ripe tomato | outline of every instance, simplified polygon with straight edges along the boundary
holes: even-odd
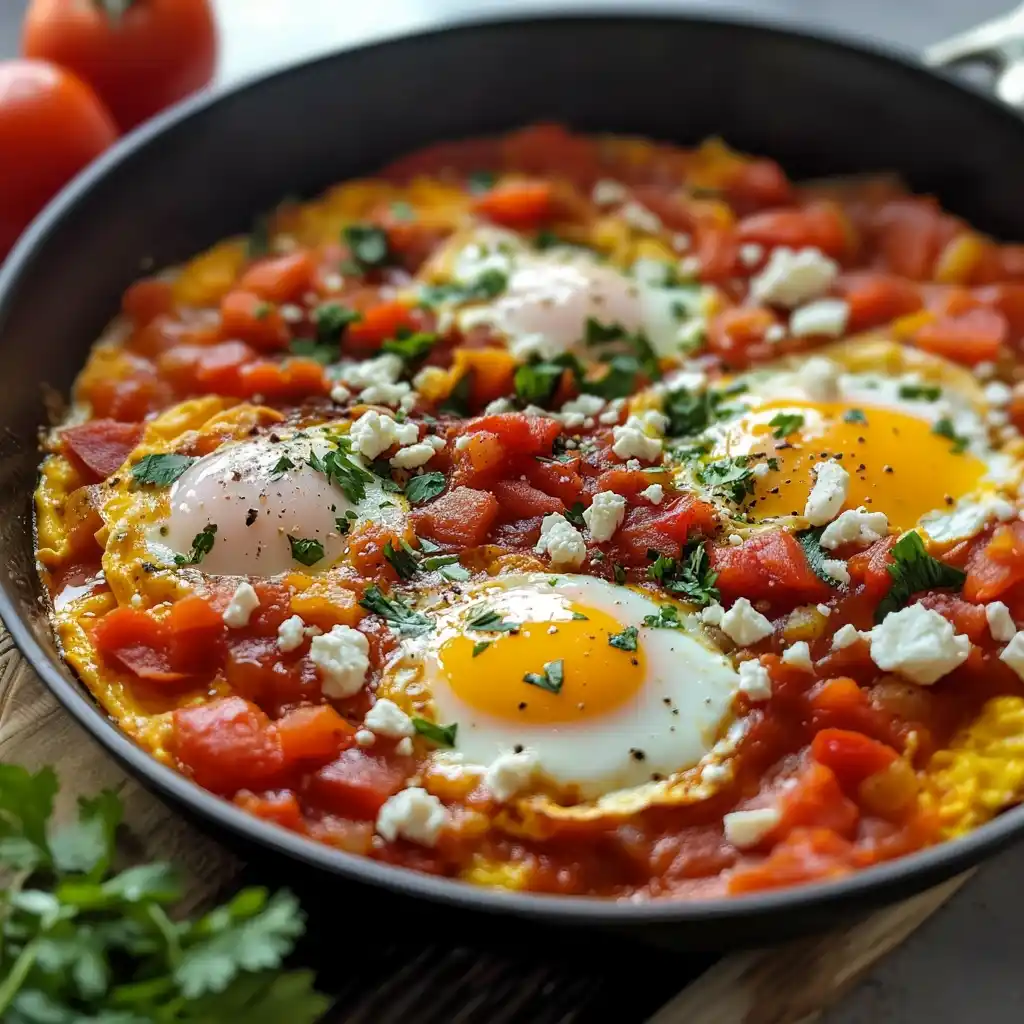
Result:
[[[33,217],[64,184],[116,140],[118,133],[111,116],[89,87],[67,71],[42,61],[0,61],[0,153],[4,154],[0,164],[0,260]]]
[[[67,67],[89,83],[108,106],[124,132],[209,83],[216,64],[217,38],[214,20],[207,0],[32,0],[24,24],[22,45],[25,56],[43,58]]]

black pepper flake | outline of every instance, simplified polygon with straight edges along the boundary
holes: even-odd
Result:
[[[270,443],[280,443],[281,439],[280,435],[275,432],[271,432],[269,436]]]
[[[632,658],[631,657],[630,662],[633,666],[635,666],[639,665],[639,662],[637,658]]]
[[[524,748],[522,744],[515,744],[513,748],[513,752],[517,754],[523,752]]]
[[[245,526],[251,526],[256,520],[258,516],[258,509],[251,508],[246,511]]]
[[[888,465],[883,467],[883,472],[887,474],[893,474],[894,470],[892,466]]]
[[[528,705],[526,701],[520,701],[517,708],[521,711],[527,709]]]
[[[629,752],[631,757],[636,761],[641,762],[645,760],[646,756],[645,752],[643,750],[636,748],[631,748]]]

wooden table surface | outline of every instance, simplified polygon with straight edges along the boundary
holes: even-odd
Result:
[[[649,1019],[658,1024],[781,1024],[812,1020],[884,953],[912,933],[961,884],[958,880],[896,909],[876,915],[855,928],[773,949],[729,956],[683,954],[599,934],[560,934],[512,922],[473,919],[364,891],[305,892],[307,906],[314,908],[302,957],[320,968],[323,984],[339,998],[332,1020],[370,1024],[446,1022],[577,1022],[613,1020],[629,1024]],[[126,798],[133,841],[142,855],[173,858],[192,877],[191,898],[200,903],[247,873],[274,885],[275,872],[240,864],[178,819],[126,777],[62,714],[2,634],[0,638],[0,759],[36,764],[53,760],[78,792],[115,784]],[[826,1018],[833,1024],[925,1019],[941,1024],[963,1021],[965,1004],[980,1011],[970,1017],[991,1024],[1020,1020],[1020,991],[1014,973],[966,969],[973,951],[984,949],[992,914],[970,916],[975,884],[948,914],[909,943],[902,973],[885,966],[883,991],[870,981]],[[354,39],[420,26],[463,9],[523,9],[531,0],[385,0],[363,5],[337,0],[217,0],[225,39],[221,78],[225,81]],[[821,24],[840,31],[881,36],[916,48],[1004,10],[1001,0],[930,0],[752,0],[746,3],[694,3],[689,6],[740,11]],[[0,57],[14,51],[23,0],[0,0]],[[964,977],[986,977],[978,1002],[956,1001]],[[996,870],[1002,882],[1024,859],[1013,851],[982,876],[981,887]],[[958,971],[930,972],[929,933],[936,953],[946,959],[954,948]],[[1009,892],[988,885],[990,905],[1000,902],[1004,923],[1013,921]]]

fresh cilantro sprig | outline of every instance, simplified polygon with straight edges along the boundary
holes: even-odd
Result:
[[[754,492],[755,478],[747,456],[735,456],[712,461],[699,468],[698,474],[702,482],[711,490],[722,495],[735,504],[740,504]]]
[[[189,555],[175,554],[174,559],[175,565],[180,567],[199,564],[213,549],[218,528],[216,524],[207,524],[201,531],[194,536]]]
[[[677,607],[670,605],[664,605],[659,607],[658,613],[645,616],[643,620],[643,626],[651,628],[676,629],[684,629],[684,624],[679,615]]]
[[[446,725],[441,725],[420,717],[412,717],[412,724],[417,733],[429,741],[440,747],[454,748],[456,740],[458,727],[457,723]]]
[[[875,621],[880,622],[888,614],[905,606],[915,593],[938,588],[961,589],[967,576],[964,572],[929,555],[919,534],[915,531],[909,531],[891,549],[892,562],[887,568],[893,582],[889,592],[876,608]]]
[[[114,871],[116,834],[122,817],[121,802],[111,791],[80,800],[77,819],[60,827],[51,820],[59,782],[50,768],[34,773],[13,765],[0,765],[0,878],[7,879],[0,893],[0,1019],[7,1024],[201,1024],[244,1019],[263,1024],[312,1024],[326,1012],[329,1001],[314,990],[311,972],[282,970],[306,924],[295,897],[286,891],[271,895],[262,888],[244,889],[226,904],[192,920],[173,911],[183,892],[171,864],[151,863]]]
[[[638,644],[638,628],[635,626],[628,626],[618,633],[609,635],[609,645],[618,649],[630,652],[636,652]]]
[[[696,542],[688,545],[678,560],[651,550],[647,555],[655,560],[648,570],[648,577],[662,585],[665,589],[700,607],[704,607],[719,600],[720,594],[716,587],[717,573],[712,570],[704,542]],[[667,614],[666,608],[659,614]],[[645,620],[645,625],[653,624]],[[665,625],[661,621],[656,625]]]
[[[812,571],[821,581],[834,588],[839,586],[838,581],[827,572],[824,562],[830,559],[830,554],[821,547],[820,539],[825,527],[820,527],[802,531],[795,535],[804,552],[809,567]]]
[[[951,453],[956,454],[962,454],[970,444],[970,438],[957,432],[952,420],[947,417],[936,421],[933,426],[933,433],[952,441]]]
[[[133,480],[138,484],[145,484],[164,487],[173,483],[197,460],[193,457],[173,453],[169,454],[151,454],[143,457],[133,465],[131,471]]]
[[[298,538],[291,535],[286,535],[290,545],[291,555],[294,560],[305,566],[309,567],[324,559],[325,551],[323,544],[315,538]]]
[[[734,385],[727,388],[690,389],[682,387],[670,391],[665,395],[662,412],[670,419],[666,431],[669,437],[686,437],[701,433],[714,423],[735,414],[738,408],[727,404],[727,400],[744,391],[744,385]]]
[[[397,546],[391,541],[386,542],[383,548],[384,556],[401,579],[410,579],[418,573],[420,568],[416,552],[406,541],[401,540]]]
[[[544,664],[542,673],[526,673],[522,681],[551,693],[560,694],[564,681],[564,662],[562,658]]]
[[[446,481],[443,473],[435,471],[411,477],[408,481],[405,488],[405,494],[410,503],[414,505],[419,505],[431,500],[441,494],[445,487]]]
[[[353,504],[361,502],[366,497],[366,484],[374,479],[374,475],[356,462],[349,456],[339,442],[339,447],[326,453],[322,456],[311,450],[306,462],[310,467],[326,476],[328,482],[338,487]]]
[[[804,425],[805,419],[803,414],[779,412],[767,424],[773,428],[773,438],[781,440],[797,432]]]
[[[387,266],[392,262],[392,255],[386,231],[380,227],[369,224],[351,224],[343,229],[343,239],[349,250],[350,256],[343,268],[343,272],[353,271],[360,274]]]
[[[360,603],[365,609],[384,618],[392,629],[405,636],[419,636],[431,631],[434,627],[434,621],[424,614],[413,610],[399,597],[386,597],[377,585],[368,586]]]

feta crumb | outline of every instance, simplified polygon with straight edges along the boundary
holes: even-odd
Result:
[[[842,371],[840,366],[832,360],[822,356],[813,356],[802,363],[796,374],[796,385],[813,401],[823,402],[835,400],[839,393],[839,379]]]
[[[888,522],[886,514],[882,512],[869,512],[863,505],[858,508],[844,511],[825,528],[820,538],[820,545],[829,551],[848,544],[857,544],[866,545],[882,539],[888,532]]]
[[[238,586],[222,616],[224,623],[231,628],[241,628],[248,625],[252,614],[260,605],[259,596],[249,582],[242,582]]]
[[[985,361],[976,364],[973,369],[974,375],[980,380],[987,380],[993,377],[996,372],[996,366],[993,362]]]
[[[740,534],[734,533],[730,533],[727,538],[729,545],[737,547],[743,545],[743,538]]]
[[[277,647],[283,652],[290,652],[301,646],[305,637],[308,633],[303,619],[298,615],[292,615],[281,623],[278,629]]]
[[[492,401],[485,406],[484,411],[486,414],[493,415],[506,413],[514,410],[516,405],[508,398],[502,397]]]
[[[589,420],[602,412],[605,407],[605,401],[597,396],[584,394],[565,403],[559,411],[557,418],[569,429],[575,429],[587,425]]]
[[[604,425],[612,425],[617,424],[625,406],[625,399],[614,399],[606,406],[605,411],[598,416],[598,421]]]
[[[827,618],[832,614],[832,610],[830,606],[824,603],[820,603],[816,605],[816,609],[822,616]]]
[[[994,406],[1005,406],[1009,404],[1013,395],[1013,389],[1008,385],[1001,381],[993,380],[986,384],[984,388],[984,396],[988,404]]]
[[[839,650],[847,648],[851,646],[863,637],[859,630],[851,624],[847,623],[840,627],[833,636],[831,646],[833,650]]]
[[[470,445],[471,441],[471,435],[461,435],[455,439],[454,445],[455,451],[462,451]]]
[[[651,437],[646,433],[644,421],[637,417],[630,415],[624,425],[613,427],[613,435],[614,441],[612,449],[615,454],[625,460],[635,458],[647,462],[654,462],[661,457],[663,444],[660,438]]]
[[[426,464],[436,453],[434,446],[428,441],[413,444],[399,449],[389,461],[392,467],[403,469],[412,469]]]
[[[755,609],[747,598],[741,596],[722,617],[721,628],[738,646],[749,646],[770,635],[773,631],[772,622]]]
[[[332,389],[330,393],[330,397],[332,401],[338,404],[344,404],[349,401],[352,396],[352,392],[348,388],[341,384],[336,384]]]
[[[821,564],[821,568],[823,572],[838,583],[845,586],[851,583],[851,577],[846,562],[840,559],[824,559]]]
[[[437,451],[443,450],[446,446],[446,442],[445,439],[437,435],[430,435],[424,438],[424,442],[429,444]]]
[[[765,701],[771,698],[772,692],[771,680],[768,671],[756,660],[748,660],[740,663],[737,667],[739,677],[738,690],[753,701]]]
[[[786,329],[782,324],[774,323],[767,327],[765,334],[765,340],[771,344],[776,344],[782,341],[786,338]]]
[[[634,201],[629,201],[623,205],[620,211],[621,216],[629,226],[636,230],[650,234],[657,234],[662,228],[661,218],[639,203]]]
[[[692,237],[688,234],[680,232],[672,235],[671,241],[672,247],[677,253],[685,253],[692,247]]]
[[[131,607],[136,608],[141,608],[144,602],[142,597],[140,593],[136,593],[131,595],[130,602]]]
[[[765,807],[727,813],[723,818],[724,836],[726,840],[738,849],[748,849],[756,846],[776,828],[781,821],[781,813],[775,808]]]
[[[755,301],[791,308],[822,296],[831,286],[839,271],[838,264],[816,248],[806,248],[796,251],[787,247],[778,247],[773,250],[765,267],[750,281],[750,292]]]
[[[624,520],[626,509],[626,499],[621,495],[612,491],[602,491],[595,494],[591,504],[582,514],[584,520],[593,540],[598,543],[609,541]]]
[[[767,462],[757,462],[751,469],[752,475],[757,479],[761,479],[768,475],[771,469]]]
[[[516,753],[509,752],[501,753],[487,768],[483,777],[484,784],[497,801],[506,802],[529,787],[539,767],[538,756],[534,751],[527,749]]]
[[[955,509],[949,512],[931,512],[921,518],[920,525],[930,539],[940,544],[944,544],[972,538],[983,531],[991,519],[995,518],[1004,522],[1016,517],[1017,511],[1014,505],[1004,498],[989,496],[979,501],[961,500]]]
[[[413,423],[398,423],[390,416],[369,409],[351,427],[349,436],[354,450],[369,460],[373,460],[395,444],[406,445],[413,445],[418,440],[418,427]]]
[[[1005,663],[1020,677],[1024,680],[1024,631],[1016,632],[999,656],[1001,661]]]
[[[447,814],[441,801],[421,787],[410,787],[391,796],[381,807],[376,820],[376,830],[385,839],[392,842],[401,837],[409,841],[428,847],[434,846],[447,820]]]
[[[838,338],[844,334],[848,325],[850,309],[848,304],[844,299],[824,298],[808,303],[794,310],[790,318],[789,333],[794,337],[825,337]]]
[[[586,557],[586,544],[580,532],[561,515],[553,512],[542,519],[540,538],[534,550],[538,554],[548,554],[553,566],[579,567]]]
[[[822,526],[832,521],[838,514],[846,500],[849,487],[849,472],[834,459],[816,463],[812,470],[815,480],[805,506],[804,514],[812,526]]]
[[[374,733],[366,729],[358,729],[355,734],[355,741],[360,747],[367,748],[373,746],[376,741],[376,737]]]
[[[706,625],[717,626],[721,626],[725,612],[723,606],[718,603],[712,603],[702,610],[700,614],[701,621]]]
[[[651,502],[654,505],[660,505],[664,499],[665,494],[663,485],[656,483],[651,485],[639,492],[640,496]]]
[[[401,756],[411,756],[414,749],[412,739],[409,737],[404,737],[397,742],[395,746],[395,753]]]
[[[784,663],[809,672],[813,671],[813,663],[810,656],[809,644],[805,641],[799,641],[794,643],[783,652],[781,659]]]
[[[968,637],[956,634],[951,623],[936,611],[917,604],[891,613],[869,633],[872,660],[884,671],[895,671],[921,685],[931,685],[964,662],[969,654],[971,644]]]
[[[404,366],[402,359],[394,353],[385,353],[377,357],[370,359],[342,363],[336,370],[336,379],[354,391],[361,391],[371,386],[395,384],[401,377]]]
[[[757,243],[745,243],[739,246],[738,253],[740,262],[746,267],[752,267],[761,261],[765,254],[765,250],[763,246]]]
[[[379,698],[364,717],[363,726],[378,735],[396,739],[413,736],[415,732],[411,717],[396,704],[388,698]]]
[[[658,410],[648,409],[634,415],[636,419],[646,433],[652,436],[663,437],[668,427],[670,420],[668,416]]]
[[[985,610],[990,632],[994,640],[1005,643],[1011,641],[1017,632],[1015,623],[1006,604],[1002,602],[997,601],[987,604]]]
[[[594,184],[591,194],[592,201],[599,206],[609,206],[624,202],[629,194],[625,186],[618,181],[607,179],[601,179]]]
[[[320,670],[321,686],[324,695],[336,699],[343,699],[354,695],[363,687],[369,667],[369,646],[366,636],[358,630],[336,623],[329,633],[316,636],[312,639],[309,655],[311,661]]]

